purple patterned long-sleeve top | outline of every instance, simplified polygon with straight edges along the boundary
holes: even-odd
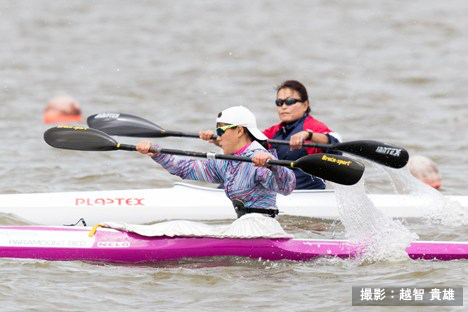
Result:
[[[276,193],[287,195],[294,191],[296,179],[293,171],[287,168],[279,166],[263,167],[256,166],[252,163],[226,160],[210,159],[198,160],[166,154],[159,154],[152,158],[160,164],[173,175],[176,175],[184,179],[202,181],[214,183],[223,183],[226,195],[230,200],[237,199],[241,199],[244,203],[245,207],[252,208],[261,208],[268,209],[277,208],[276,201]],[[258,142],[254,141],[239,156],[252,157],[257,152],[267,152]],[[274,156],[276,156],[274,151],[268,151]]]

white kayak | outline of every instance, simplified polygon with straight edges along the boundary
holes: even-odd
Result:
[[[223,190],[213,188],[196,186],[183,183],[177,183],[170,188],[103,191],[69,192],[21,194],[6,194],[0,195],[0,213],[7,214],[12,214],[33,224],[52,225],[71,224],[82,218],[90,225],[105,221],[113,220],[139,224],[172,219],[205,220],[234,219],[236,215],[231,203],[227,198]],[[296,190],[289,196],[278,195],[277,203],[280,211],[280,215],[289,215],[334,220],[339,219],[339,215],[334,190]],[[421,218],[426,216],[428,212],[418,198],[410,195],[370,194],[369,197],[378,209],[388,216],[399,218]],[[468,211],[468,196],[446,196],[446,198],[459,203],[462,210]]]

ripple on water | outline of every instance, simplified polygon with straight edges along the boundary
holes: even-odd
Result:
[[[80,1],[0,1],[0,35],[1,39],[0,132],[2,136],[0,159],[0,193],[20,193],[166,187],[179,180],[136,153],[118,152],[102,153],[59,151],[45,144],[42,135],[49,126],[42,123],[42,112],[48,99],[56,95],[69,94],[81,101],[84,117],[97,112],[118,111],[140,115],[169,129],[189,132],[213,127],[216,113],[229,106],[242,104],[253,110],[262,129],[279,122],[274,107],[275,86],[286,79],[299,79],[307,86],[314,116],[342,134],[345,140],[371,139],[403,145],[411,152],[429,156],[436,161],[443,176],[443,194],[466,194],[467,140],[468,109],[467,72],[468,2],[461,0],[437,1],[293,1],[290,6],[279,0],[257,1],[140,1]],[[379,286],[466,284],[468,261],[439,262],[435,261],[361,262],[353,260],[323,259],[307,262],[266,262],[255,259],[215,258],[130,266],[79,262],[58,262],[0,259],[0,301],[2,311],[241,311],[349,311],[351,286],[368,284]],[[403,220],[403,225],[424,239],[457,240],[466,241],[468,230],[442,213],[425,220]],[[343,238],[345,223],[280,216],[279,221],[298,237]],[[369,193],[395,193],[388,174],[366,162],[366,186]],[[212,150],[211,145],[192,139],[154,139],[164,147],[191,150]],[[0,224],[26,224],[11,215],[0,215]],[[118,137],[118,142],[134,144],[136,140]],[[356,222],[366,219],[366,214],[356,215]]]

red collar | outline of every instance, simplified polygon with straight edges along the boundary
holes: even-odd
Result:
[[[239,150],[234,153],[234,155],[240,155],[253,143],[251,142],[247,144]]]

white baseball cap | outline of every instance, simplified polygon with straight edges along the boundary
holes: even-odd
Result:
[[[218,123],[222,123],[235,125],[242,126],[248,129],[251,134],[258,140],[263,141],[268,139],[257,127],[256,119],[253,113],[248,109],[242,106],[235,106],[226,109],[219,113],[216,122]]]

